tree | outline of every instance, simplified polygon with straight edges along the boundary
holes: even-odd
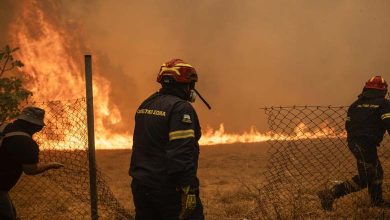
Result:
[[[13,55],[19,48],[11,48],[8,44],[2,49],[0,51],[0,123],[15,117],[19,114],[21,104],[29,98],[32,94],[30,91],[23,87],[23,81],[19,78],[12,76],[8,77],[4,77],[5,73],[15,69],[23,67],[24,65],[21,61],[14,58]]]

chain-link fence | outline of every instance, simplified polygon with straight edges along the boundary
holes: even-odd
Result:
[[[90,196],[87,135],[86,104],[85,99],[79,99],[68,101],[58,101],[33,104],[46,110],[45,121],[47,125],[44,129],[33,138],[40,144],[40,162],[51,162],[56,161],[64,164],[66,167],[58,170],[52,170],[37,176],[29,176],[23,175],[21,179],[11,192],[12,199],[17,209],[18,215],[21,219],[90,219],[91,215],[90,210]],[[127,209],[126,211],[113,195],[105,181],[103,176],[98,170],[97,179],[98,197],[99,201],[98,206],[100,219],[133,219]]]
[[[333,212],[326,212],[322,211],[316,192],[322,189],[329,188],[335,184],[348,179],[357,174],[356,161],[348,149],[346,141],[345,123],[347,107],[339,107],[307,106],[295,107],[277,107],[265,108],[265,112],[268,118],[270,129],[274,136],[269,142],[271,146],[270,151],[270,156],[265,174],[266,181],[259,190],[259,206],[257,215],[262,219],[296,219],[309,218],[314,219],[323,218],[332,219],[336,218],[375,219],[390,218],[390,213],[384,209],[370,208],[370,201],[366,190],[343,197],[335,202]],[[383,189],[385,198],[389,199],[389,185],[390,179],[388,174],[390,170],[390,141],[387,134],[378,152],[385,174]]]
[[[271,141],[270,156],[265,174],[266,181],[259,190],[259,203],[256,216],[262,219],[342,218],[365,219],[369,218],[384,219],[390,217],[390,212],[385,209],[371,208],[369,199],[366,190],[346,196],[336,201],[334,205],[335,211],[331,212],[323,212],[315,192],[350,178],[356,174],[356,161],[348,149],[346,142],[345,124],[347,107],[314,107],[305,106],[301,107],[274,107],[265,109],[271,131],[274,135]],[[41,103],[34,103],[46,110],[46,119],[47,127],[35,137],[40,145],[40,162],[58,161],[65,164],[65,169],[53,170],[38,176],[23,176],[11,194],[19,215],[23,219],[90,219],[89,177],[87,141],[86,104],[84,99]],[[131,215],[115,198],[104,180],[102,174],[98,171],[98,181],[99,215],[101,219],[132,219]],[[390,179],[387,174],[390,170],[390,140],[387,134],[379,150],[379,156],[385,172],[384,187],[384,197],[390,199]]]

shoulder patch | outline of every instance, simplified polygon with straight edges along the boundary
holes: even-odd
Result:
[[[184,123],[188,123],[188,124],[192,123],[191,116],[188,114],[183,114],[182,122]]]

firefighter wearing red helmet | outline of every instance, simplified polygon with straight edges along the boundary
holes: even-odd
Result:
[[[199,150],[198,140],[202,137],[197,114],[190,102],[195,101],[195,84],[198,80],[198,76],[194,68],[189,64],[179,59],[174,59],[163,64],[160,69],[157,78],[162,87],[159,91],[147,98],[139,107],[136,113],[133,145],[129,173],[132,178],[132,190],[137,220],[162,219],[204,219],[202,204],[199,195],[199,181],[197,177]]]
[[[348,147],[357,161],[357,168],[358,174],[346,181],[336,185],[331,188],[317,192],[324,210],[332,210],[333,203],[336,199],[351,193],[367,188],[371,200],[371,204],[375,207],[389,207],[389,203],[383,200],[382,193],[383,170],[377,154],[377,148],[382,141],[386,130],[390,135],[390,101],[385,98],[388,91],[388,85],[384,79],[380,76],[375,76],[368,80],[363,88],[363,92],[359,95],[357,100],[349,107],[347,115],[346,124]]]

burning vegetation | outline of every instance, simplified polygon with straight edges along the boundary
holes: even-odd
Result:
[[[21,13],[10,27],[12,43],[21,47],[18,57],[26,63],[23,69],[26,85],[33,94],[32,101],[66,100],[85,97],[85,85],[83,77],[82,62],[83,53],[90,50],[84,39],[82,27],[75,21],[66,21],[54,16],[54,12],[59,12],[60,5],[55,3],[49,4],[44,4],[39,1],[24,1],[21,8]],[[124,125],[123,116],[128,112],[123,112],[113,100],[112,93],[113,84],[102,73],[99,57],[95,59],[94,70],[95,74],[93,84],[95,104],[95,115],[96,143],[97,147],[106,149],[131,148],[132,140],[130,126],[125,129],[115,129]],[[203,145],[209,145],[262,142],[272,140],[276,135],[269,132],[261,133],[253,125],[248,131],[239,133],[227,133],[222,122],[218,129],[208,128],[203,130],[203,136],[199,143]],[[341,136],[345,134],[334,134],[332,127],[326,127],[317,132],[307,132],[304,124],[299,124],[291,134],[278,134],[278,138],[289,140],[312,138],[318,138],[331,135],[336,136]],[[70,115],[68,122],[72,123]],[[128,94],[122,94],[124,98]],[[73,136],[66,139],[74,139]]]

